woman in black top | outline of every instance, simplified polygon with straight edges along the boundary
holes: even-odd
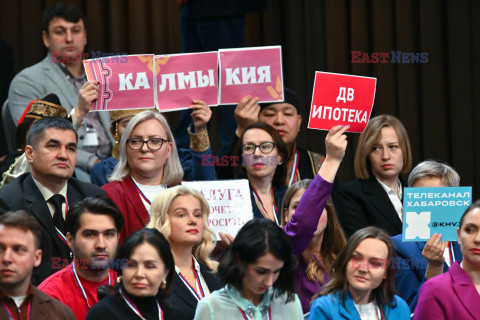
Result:
[[[155,320],[159,319],[170,320],[184,319],[183,315],[167,302],[172,286],[174,274],[174,262],[168,241],[157,229],[141,229],[127,238],[119,249],[117,258],[122,267],[122,279],[119,287],[114,294],[102,300],[91,308],[86,319],[90,320],[101,319],[134,319]]]

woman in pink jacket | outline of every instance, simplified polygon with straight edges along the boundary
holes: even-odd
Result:
[[[420,290],[418,302],[415,311],[413,319],[422,320],[463,319],[461,320],[480,319],[480,209],[480,200],[478,200],[467,208],[460,221],[460,225],[457,231],[458,239],[463,256],[463,260],[455,262],[447,272],[433,278],[424,283]]]

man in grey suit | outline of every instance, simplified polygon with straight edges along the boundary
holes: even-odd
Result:
[[[66,4],[58,4],[44,11],[42,23],[43,27],[42,37],[44,44],[49,50],[47,57],[40,62],[23,70],[15,76],[10,86],[8,100],[8,109],[16,125],[31,100],[44,96],[49,93],[54,93],[59,97],[61,104],[69,113],[73,123],[78,132],[79,137],[76,175],[81,180],[90,181],[88,174],[95,163],[109,156],[113,142],[113,138],[108,129],[110,125],[109,114],[105,112],[88,112],[91,102],[98,96],[98,85],[94,82],[87,82],[82,62],[84,48],[87,42],[87,32],[85,26],[85,19],[81,12],[76,8]]]
[[[94,196],[106,197],[105,192],[97,186],[71,178],[74,171],[76,160],[77,134],[71,122],[59,117],[46,117],[39,120],[32,125],[28,133],[28,141],[25,150],[25,156],[31,167],[31,172],[23,174],[0,190],[0,214],[10,211],[24,210],[39,221],[42,231],[41,243],[42,255],[42,263],[33,270],[32,283],[37,285],[50,275],[69,263],[71,258],[71,252],[65,237],[65,216],[69,206],[71,206],[87,197]]]

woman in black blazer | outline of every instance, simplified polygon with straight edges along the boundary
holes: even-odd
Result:
[[[222,288],[220,282],[213,276],[212,271],[216,270],[218,263],[209,258],[210,254],[214,247],[215,234],[207,227],[207,221],[210,211],[209,206],[202,194],[195,190],[182,186],[178,186],[164,190],[153,200],[150,211],[151,219],[148,227],[158,229],[169,241],[174,259],[176,273],[173,283],[171,299],[173,305],[181,310],[186,319],[193,319],[198,301],[215,290]]]
[[[356,231],[371,225],[382,228],[391,236],[402,233],[402,223],[401,218],[404,182],[399,175],[410,171],[412,158],[409,139],[404,125],[396,118],[389,115],[380,115],[370,120],[365,130],[360,136],[354,162],[357,179],[340,186],[336,191],[333,198],[339,219],[348,237]]]

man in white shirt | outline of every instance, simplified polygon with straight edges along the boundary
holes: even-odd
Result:
[[[71,252],[65,237],[65,215],[67,208],[89,196],[106,196],[105,192],[97,186],[72,178],[76,162],[77,148],[77,134],[73,127],[72,123],[65,119],[58,117],[46,117],[39,120],[32,125],[28,133],[25,155],[31,167],[31,172],[23,174],[7,185],[0,189],[0,214],[10,211],[19,210],[25,210],[39,221],[42,229],[41,248],[43,252],[43,259],[41,263],[34,271],[32,279],[32,284],[37,285],[56,270],[52,270],[52,259],[71,260]]]

